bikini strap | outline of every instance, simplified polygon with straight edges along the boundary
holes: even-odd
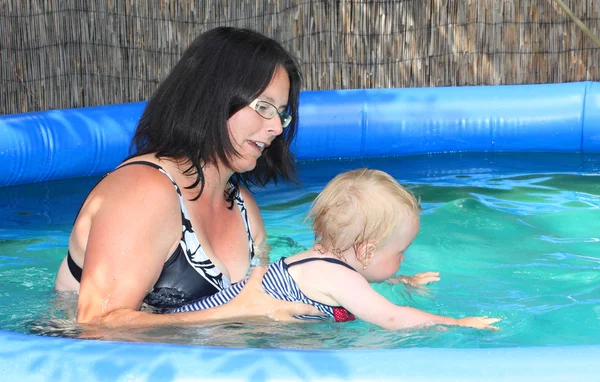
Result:
[[[71,255],[69,250],[67,253],[67,264],[70,271],[72,275],[79,283],[81,282],[82,274],[82,268],[79,267],[74,261]]]
[[[146,165],[154,168],[160,170],[164,170],[162,167],[152,162],[139,160],[137,161],[135,161],[129,162],[117,167],[114,171],[127,166],[137,164]]]
[[[237,194],[234,199],[242,216],[245,226],[247,233],[249,243],[251,264],[253,266],[260,265],[260,259],[255,257],[254,242],[247,210],[241,193],[238,188]],[[231,187],[236,187],[235,185],[231,184]]]
[[[343,266],[356,272],[356,270],[352,267],[346,263],[340,260],[332,258],[326,258],[314,257],[312,258],[307,258],[291,263],[288,264],[288,268],[289,267],[296,265],[314,261],[322,261]]]

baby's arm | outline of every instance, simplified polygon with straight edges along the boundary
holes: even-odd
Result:
[[[479,329],[498,329],[491,325],[501,320],[495,318],[481,317],[469,317],[457,319],[428,313],[414,308],[395,305],[374,290],[366,280],[358,273],[340,267],[338,272],[330,272],[326,288],[326,293],[358,318],[364,321],[369,322],[384,328],[393,330],[436,325],[451,325],[471,327]]]
[[[391,284],[396,284],[403,283],[415,287],[420,287],[440,280],[439,272],[422,272],[416,274],[412,276],[399,276],[393,277],[385,281]]]

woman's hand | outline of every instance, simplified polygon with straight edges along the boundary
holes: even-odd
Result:
[[[477,329],[482,329],[496,331],[500,331],[499,327],[491,325],[501,320],[498,318],[490,318],[487,316],[480,316],[478,317],[469,317],[458,319],[457,318],[458,326],[469,327]]]
[[[129,308],[116,309],[111,311],[99,318],[94,319],[87,325],[83,325],[84,331],[80,337],[85,338],[110,338],[115,335],[121,335],[123,329],[145,328],[169,326],[175,327],[192,325],[196,326],[219,322],[238,322],[245,319],[260,318],[267,318],[272,320],[285,322],[296,321],[294,316],[303,315],[325,315],[309,304],[282,301],[268,295],[262,287],[262,278],[267,269],[263,267],[256,267],[241,292],[227,304],[204,310],[169,314],[154,314]]]
[[[396,284],[403,283],[411,286],[417,288],[422,288],[422,286],[431,283],[435,282],[440,281],[439,272],[421,272],[423,273],[418,273],[413,276],[399,276],[391,278],[385,281],[391,284]]]
[[[223,307],[228,309],[229,316],[246,317],[253,317],[268,318],[275,321],[281,321],[285,322],[294,321],[299,321],[293,316],[306,315],[325,315],[313,306],[308,304],[284,301],[274,298],[266,293],[262,285],[262,280],[267,268],[258,266],[253,269],[249,278],[246,284],[237,296]]]

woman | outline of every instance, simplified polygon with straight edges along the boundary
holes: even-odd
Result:
[[[75,221],[69,242],[69,251],[58,271],[56,289],[60,291],[79,290],[77,322],[110,326],[134,326],[175,325],[232,319],[242,316],[269,316],[276,319],[289,319],[293,315],[316,313],[315,309],[307,305],[281,302],[266,295],[260,287],[260,269],[237,298],[223,307],[201,312],[158,315],[140,311],[142,302],[159,309],[173,308],[223,289],[245,277],[252,263],[256,263],[255,248],[265,247],[265,229],[256,203],[244,186],[254,184],[263,185],[272,180],[291,180],[295,171],[294,159],[289,147],[296,131],[301,75],[293,59],[277,42],[249,30],[221,27],[201,34],[184,53],[180,60],[150,99],[137,127],[132,144],[137,152],[114,171],[103,178],[86,199]]]

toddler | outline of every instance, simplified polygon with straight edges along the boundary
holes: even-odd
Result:
[[[404,258],[404,252],[410,245],[419,231],[419,204],[412,194],[400,185],[390,175],[378,170],[358,169],[337,175],[315,199],[309,213],[315,238],[313,247],[303,252],[281,259],[270,265],[263,279],[263,287],[268,294],[279,299],[310,304],[322,312],[324,316],[308,315],[296,317],[302,319],[323,319],[332,318],[338,322],[360,319],[387,329],[402,329],[435,325],[454,325],[485,329],[498,329],[493,326],[500,319],[484,317],[451,318],[428,313],[411,307],[395,305],[373,289],[369,283],[390,280],[400,280],[414,284],[425,283],[436,279],[437,274],[426,273],[407,278],[390,279],[397,273]],[[246,280],[242,281],[218,293],[173,310],[177,312],[200,310],[227,303],[237,295],[245,284]]]

